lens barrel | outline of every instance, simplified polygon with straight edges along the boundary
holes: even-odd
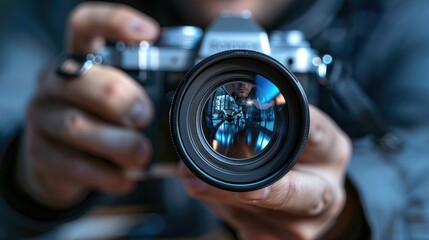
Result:
[[[209,184],[229,191],[248,191],[258,189],[271,184],[283,176],[292,168],[302,152],[309,132],[309,111],[307,99],[303,89],[293,74],[285,67],[270,56],[257,52],[246,50],[230,50],[213,55],[196,64],[184,77],[177,88],[170,111],[170,130],[174,145],[181,159],[194,174]]]

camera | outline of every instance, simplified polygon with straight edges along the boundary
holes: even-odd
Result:
[[[298,31],[275,31],[269,35],[252,18],[249,12],[238,14],[223,13],[204,31],[199,28],[191,26],[168,27],[164,28],[158,41],[154,43],[144,42],[129,44],[120,42],[109,45],[100,53],[104,64],[112,65],[124,70],[131,75],[145,87],[156,107],[156,120],[145,132],[152,140],[157,161],[176,159],[177,154],[184,163],[200,178],[210,184],[226,190],[237,191],[247,191],[257,189],[268,185],[280,178],[292,168],[303,150],[309,131],[309,103],[317,103],[319,79],[323,78],[326,73],[326,63],[330,61],[329,56],[320,58],[305,39],[303,33]]]

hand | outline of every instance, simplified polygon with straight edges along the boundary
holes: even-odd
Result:
[[[309,138],[302,155],[293,169],[277,182],[272,185],[256,191],[239,193],[224,191],[208,185],[200,180],[181,163],[181,170],[187,190],[191,195],[204,201],[225,221],[234,228],[242,239],[313,239],[319,237],[331,227],[342,211],[345,201],[345,193],[344,184],[345,170],[351,154],[351,145],[349,139],[329,117],[315,107],[310,107],[311,121]]]
[[[145,91],[128,75],[113,67],[96,65],[92,67],[88,72],[78,79],[63,80],[55,75],[51,66],[40,76],[37,90],[28,107],[27,111],[23,153],[18,166],[17,175],[19,186],[37,201],[52,208],[64,209],[80,202],[90,191],[95,190],[113,194],[120,194],[128,192],[133,188],[134,182],[125,175],[125,169],[143,168],[150,159],[152,148],[149,140],[137,130],[148,125],[153,117],[153,106]],[[105,40],[131,42],[156,39],[160,28],[155,21],[135,10],[121,5],[102,3],[84,3],[77,7],[70,15],[68,28],[69,32],[67,52],[85,54],[97,52]]]

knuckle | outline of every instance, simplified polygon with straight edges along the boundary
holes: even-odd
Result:
[[[117,74],[113,74],[113,71],[111,75],[111,76],[106,79],[106,82],[103,88],[103,95],[107,97],[108,99],[111,98],[115,98],[123,93],[124,85],[119,81],[115,80]]]
[[[139,87],[129,76],[117,69],[110,68],[110,74],[106,74],[105,80],[102,84],[99,94],[96,101],[100,103],[99,105],[107,114],[114,118],[115,121],[119,121],[123,124],[140,124],[140,112],[135,115],[130,115],[133,110],[134,104],[139,104],[143,107],[150,110],[146,111],[152,113],[150,102],[141,100],[142,99],[146,99],[143,91]],[[134,123],[133,117],[135,117],[137,123]]]
[[[100,97],[102,101],[99,103],[105,104],[109,111],[118,112],[124,111],[124,106],[130,103],[135,97],[136,99],[135,93],[138,92],[134,87],[131,83],[131,80],[128,75],[126,75],[119,70],[111,67],[107,67],[103,69],[102,68],[105,79],[102,85],[101,90]]]
[[[311,207],[307,209],[307,215],[312,216],[317,216],[330,209],[328,208],[334,204],[334,200],[333,191],[329,186],[330,185],[326,184],[322,187],[320,198],[317,199]]]
[[[64,120],[63,125],[62,123],[59,129],[61,129],[62,127],[64,135],[69,137],[79,135],[84,129],[84,121],[82,113],[78,110],[74,109],[69,109],[65,111],[64,116],[63,115]]]

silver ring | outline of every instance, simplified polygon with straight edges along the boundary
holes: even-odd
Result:
[[[65,53],[61,55],[57,63],[56,68],[56,74],[66,79],[78,78],[82,76],[86,73],[91,69],[93,65],[102,64],[102,57],[99,55],[89,54],[85,56],[76,54]]]

